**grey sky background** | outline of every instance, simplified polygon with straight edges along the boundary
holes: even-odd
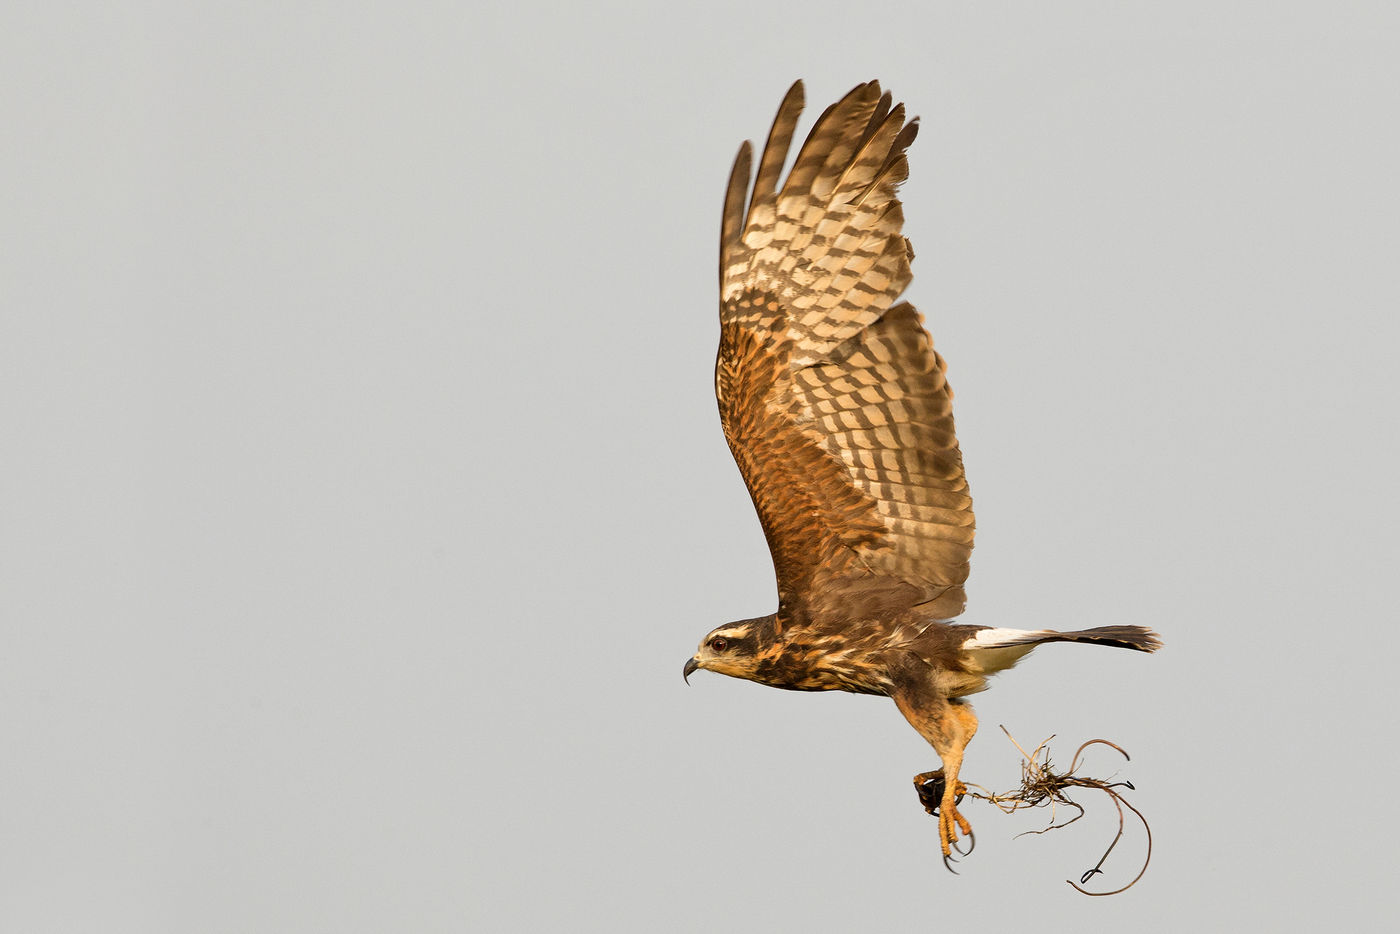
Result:
[[[1395,911],[1396,650],[1395,352],[1400,304],[1400,16],[1383,3],[1032,3],[641,6],[243,3],[10,4],[0,22],[0,928],[6,931],[919,930],[1366,930]],[[968,806],[980,846],[956,878],[941,869],[935,828],[908,783],[938,760],[885,699],[786,693],[703,674],[682,685],[680,665],[712,625],[773,610],[772,565],[714,412],[715,256],[722,187],[739,141],[762,138],[786,87],[808,80],[808,120],[858,81],[877,77],[924,120],[904,198],[917,259],[911,291],[948,363],[980,528],[966,621],[1019,628],[1145,623],[1167,640],[1159,655],[1047,646],[975,700],[983,726],[964,767],[967,779],[1001,790],[1016,782],[1018,755],[996,725],[1063,757],[1093,736],[1121,742],[1134,761],[1093,756],[1090,770],[1130,778],[1156,835],[1152,869],[1129,894],[1092,901],[1064,885],[1095,861],[1114,830],[1105,801],[1071,830],[1012,840],[1045,821]],[[1105,888],[1131,876],[1143,841],[1130,835],[1108,866]]]

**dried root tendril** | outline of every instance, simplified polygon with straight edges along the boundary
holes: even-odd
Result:
[[[976,785],[969,786],[968,796],[990,802],[1008,815],[1021,809],[1048,806],[1052,808],[1051,822],[1046,828],[1024,832],[1038,834],[1068,826],[1084,816],[1086,810],[1068,796],[1068,789],[1083,788],[1103,791],[1113,801],[1119,816],[1118,831],[1098,862],[1081,876],[1078,883],[1066,881],[1078,891],[1089,896],[1103,896],[1121,893],[1136,884],[1146,872],[1152,854],[1152,838],[1150,826],[1142,813],[1124,798],[1119,789],[1135,790],[1130,781],[1114,782],[1076,775],[1080,756],[1086,748],[1098,744],[1110,747],[1129,759],[1128,753],[1114,743],[1101,739],[1088,740],[1077,749],[1067,770],[1059,773],[1053,769],[1046,746],[1054,736],[1049,737],[1028,754],[1002,725],[1003,731],[1023,756],[1021,786],[1013,791],[998,794]],[[1102,867],[1122,838],[1126,822],[1125,808],[1133,813],[1142,824],[1147,835],[1147,852],[1141,869],[1130,882],[1112,891],[1094,892],[1083,887],[1095,876],[1102,873]],[[1067,820],[1056,822],[1054,810],[1058,805],[1073,809],[1075,814]]]

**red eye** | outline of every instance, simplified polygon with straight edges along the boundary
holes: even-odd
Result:
[[[727,649],[728,645],[727,641],[723,638],[716,638],[711,640],[710,647],[715,653],[722,653]]]

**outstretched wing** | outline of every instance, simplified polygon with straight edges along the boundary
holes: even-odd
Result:
[[[896,191],[908,172],[905,152],[918,128],[875,82],[860,85],[821,115],[801,149],[781,190],[776,187],[804,99],[800,80],[791,88],[778,111],[749,196],[751,145],[741,147],[729,182],[720,237],[721,337],[716,370],[716,389],[724,432],[757,508],[774,560],[783,618],[797,623],[834,624],[924,604],[932,617],[947,618],[961,613],[975,521],[955,434],[945,367],[913,306],[895,302],[909,282],[912,251],[902,232],[903,215]]]

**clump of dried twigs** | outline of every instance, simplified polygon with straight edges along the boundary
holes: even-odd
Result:
[[[1007,814],[1026,808],[1050,806],[1052,810],[1051,824],[1043,829],[1024,832],[1038,834],[1068,826],[1084,816],[1086,809],[1067,795],[1070,789],[1084,788],[1101,791],[1109,796],[1118,811],[1119,829],[1096,865],[1082,874],[1078,883],[1067,880],[1078,892],[1093,896],[1113,895],[1125,891],[1142,878],[1150,862],[1152,847],[1151,828],[1142,813],[1124,798],[1119,789],[1135,790],[1129,781],[1114,782],[1078,775],[1079,758],[1086,748],[1098,744],[1110,747],[1129,759],[1128,753],[1112,742],[1101,739],[1088,740],[1077,749],[1067,770],[1059,773],[1053,768],[1047,745],[1054,736],[1049,737],[1028,754],[1003,726],[1003,731],[1023,756],[1021,786],[1015,790],[998,794],[976,786],[980,791],[967,791],[969,796],[988,801]],[[1147,852],[1141,869],[1133,879],[1120,888],[1105,892],[1092,892],[1083,887],[1095,875],[1102,873],[1102,867],[1123,836],[1126,818],[1124,808],[1132,812],[1143,825],[1147,836]],[[1066,820],[1056,823],[1054,809],[1059,806],[1074,809],[1075,815]]]

